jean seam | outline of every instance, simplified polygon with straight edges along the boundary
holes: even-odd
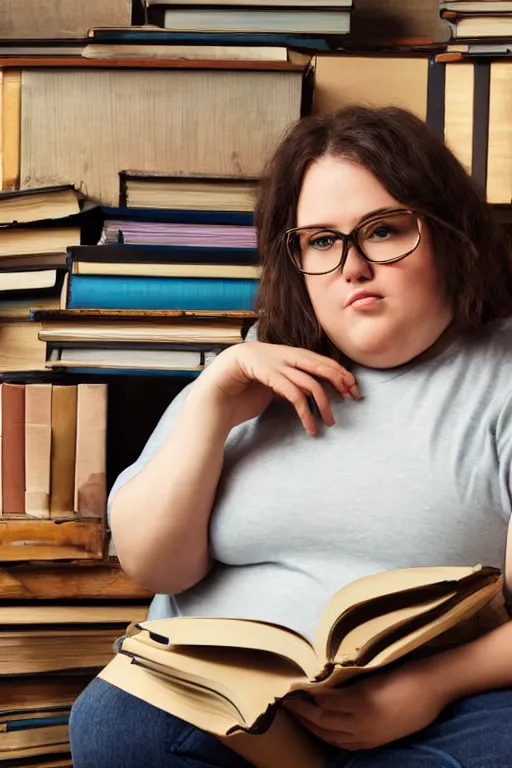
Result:
[[[183,754],[179,751],[183,749],[184,742],[198,729],[194,726],[183,721],[183,728],[180,733],[173,739],[170,735],[165,738],[165,747],[167,753],[180,755]]]
[[[463,768],[462,764],[455,758],[451,755],[442,750],[432,746],[418,743],[412,743],[411,745],[416,749],[441,757],[446,761],[448,761],[450,768]]]

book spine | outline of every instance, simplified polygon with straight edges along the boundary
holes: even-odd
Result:
[[[183,210],[139,208],[119,208],[108,206],[102,206],[101,211],[104,219],[123,219],[127,221],[190,224],[211,224],[245,226],[254,225],[252,212],[229,211]]]
[[[74,516],[74,492],[76,445],[76,411],[77,389],[76,385],[69,386],[53,385],[52,390],[52,423],[50,505],[50,518]]]
[[[162,278],[142,277],[125,277],[70,275],[67,308],[96,309],[154,309],[211,310],[253,310],[258,283],[256,279]]]
[[[0,382],[0,518],[3,513],[3,483],[2,466],[3,444],[3,429],[2,422],[3,424],[2,413],[2,391],[4,384]]]
[[[25,433],[24,429],[25,415],[25,384],[9,384],[5,383],[2,387],[2,423],[3,427],[2,476],[3,515],[23,515],[25,511]]]
[[[77,413],[74,511],[82,516],[104,517],[106,509],[106,445],[107,423],[107,386],[103,384],[79,384],[77,390]]]
[[[51,422],[52,388],[50,384],[28,384],[26,388],[25,417],[25,467],[26,471],[25,494],[25,514],[36,517],[49,517],[50,511],[50,478],[51,456],[51,434],[52,426]]]
[[[67,248],[67,264],[69,272],[73,270],[73,264],[80,262],[124,263],[212,264],[221,265],[235,265],[248,266],[257,265],[259,261],[257,249],[248,248],[184,246],[168,246],[108,245],[96,246],[78,246]]]
[[[20,152],[21,116],[22,74],[20,70],[4,70],[2,74],[2,99],[1,110],[2,120],[0,124],[1,140],[0,145],[2,149],[2,190],[15,190],[19,188],[20,172]]]

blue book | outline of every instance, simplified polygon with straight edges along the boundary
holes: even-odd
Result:
[[[181,378],[190,379],[195,379],[200,375],[201,371],[176,370],[126,369],[117,369],[86,367],[73,367],[73,369],[66,369],[71,373],[77,376],[103,376],[128,376],[132,378],[137,376],[147,378],[148,376],[153,377]],[[61,370],[66,370],[64,366]]]
[[[41,728],[50,726],[61,725],[67,725],[69,721],[69,714],[60,716],[44,717],[38,717],[27,719],[17,720],[19,721],[13,720],[6,723],[6,732]]]
[[[255,279],[240,279],[129,277],[74,275],[70,274],[69,279],[66,305],[68,309],[146,309],[150,310],[163,309],[244,311],[253,310],[256,293],[259,281]]]

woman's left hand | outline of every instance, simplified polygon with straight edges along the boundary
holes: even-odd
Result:
[[[285,708],[295,716],[305,728],[326,742],[347,750],[371,749],[388,743],[416,732],[430,725],[450,702],[446,685],[419,661],[405,663],[399,667],[359,681],[341,689],[323,689],[314,692],[316,704],[300,700],[291,700],[285,703]]]

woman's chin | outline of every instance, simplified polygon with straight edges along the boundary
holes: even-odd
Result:
[[[340,350],[352,360],[357,363],[372,368],[391,368],[399,366],[409,361],[422,351],[409,351],[402,342],[397,344],[398,333],[383,333],[373,332],[371,333],[359,334],[339,342],[333,339]]]

